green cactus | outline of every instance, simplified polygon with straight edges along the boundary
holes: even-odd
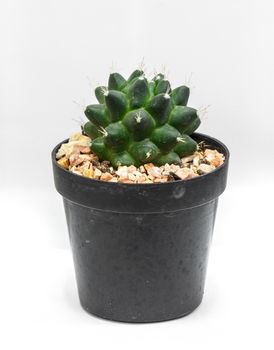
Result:
[[[151,81],[147,80],[143,71],[135,70],[126,81],[119,73],[113,73],[109,75],[108,87],[100,86],[95,89],[95,94],[99,104],[90,105],[86,107],[85,114],[89,121],[84,124],[84,131],[92,140],[91,150],[102,160],[109,160],[114,168],[120,165],[133,165],[138,166],[151,162],[159,166],[168,163],[180,163],[182,157],[192,154],[197,148],[197,143],[189,136],[200,126],[200,119],[196,110],[187,106],[189,95],[189,87],[181,86],[172,90],[169,82],[163,74],[156,75]]]

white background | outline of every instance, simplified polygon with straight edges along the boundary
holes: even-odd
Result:
[[[0,4],[0,119],[0,155],[1,226],[0,241],[0,344],[2,349],[98,349],[136,349],[145,348],[198,349],[273,348],[274,276],[273,184],[274,90],[274,2],[265,0],[234,1],[202,0],[181,1],[169,0],[64,1],[6,0]],[[211,106],[199,130],[223,141],[231,150],[231,159],[228,188],[220,199],[207,277],[205,296],[202,304],[193,314],[178,320],[155,324],[133,325],[106,321],[87,315],[79,306],[61,198],[54,190],[49,152],[60,141],[80,127],[74,120],[85,119],[80,105],[94,103],[93,88],[99,84],[104,84],[112,66],[127,76],[144,57],[148,73],[165,65],[170,72],[169,77],[174,86],[181,84],[192,74],[190,105],[194,107]]]

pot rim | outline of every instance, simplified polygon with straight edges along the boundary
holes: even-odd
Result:
[[[157,187],[165,185],[165,186],[169,185],[174,182],[179,184],[180,183],[193,182],[199,181],[203,178],[211,176],[221,171],[223,167],[225,167],[229,161],[230,153],[226,145],[222,142],[217,139],[206,134],[200,133],[194,133],[192,136],[200,138],[210,139],[214,143],[218,144],[218,148],[222,148],[225,152],[225,159],[223,164],[210,172],[190,179],[184,180],[178,180],[161,183],[130,183],[112,182],[89,178],[72,172],[66,169],[59,165],[56,159],[56,153],[63,143],[67,143],[68,139],[62,141],[55,146],[51,153],[52,162],[62,171],[69,174],[73,177],[79,177],[86,180],[88,185],[88,183],[109,184],[110,186],[135,187],[140,187],[141,184],[147,187]],[[215,145],[209,145],[211,147]]]

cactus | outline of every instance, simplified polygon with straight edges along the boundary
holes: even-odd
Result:
[[[159,74],[149,81],[142,70],[135,70],[126,81],[118,72],[110,74],[107,87],[101,85],[95,89],[95,94],[99,104],[88,105],[85,110],[85,114],[89,121],[84,124],[84,132],[92,138],[91,150],[102,160],[109,160],[114,168],[120,165],[133,165],[138,166],[151,162],[158,166],[168,163],[180,164],[182,157],[193,154],[197,147],[197,143],[189,136],[200,126],[200,119],[196,109],[187,106],[189,95],[189,87],[181,86],[172,90],[169,82],[163,74]]]

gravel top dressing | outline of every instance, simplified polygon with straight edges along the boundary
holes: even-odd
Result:
[[[187,180],[210,172],[222,165],[225,159],[224,155],[216,150],[208,148],[204,142],[200,142],[196,152],[189,156],[181,158],[181,164],[166,164],[159,167],[152,163],[148,163],[136,168],[134,165],[126,166],[119,166],[117,170],[110,166],[110,162],[106,161],[100,162],[97,156],[90,150],[91,138],[80,133],[76,133],[72,135],[67,143],[62,144],[56,155],[57,162],[62,167],[76,174],[84,176],[93,179],[111,182],[130,183],[161,183],[179,180]]]

